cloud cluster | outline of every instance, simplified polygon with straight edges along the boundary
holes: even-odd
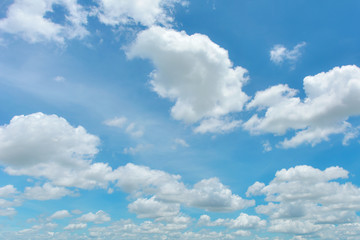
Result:
[[[324,238],[328,229],[332,229],[333,234],[338,231],[339,236],[347,236],[348,232],[341,229],[350,229],[349,225],[357,224],[360,219],[357,213],[360,209],[360,188],[348,182],[344,183],[337,182],[338,179],[344,179],[348,177],[348,172],[340,167],[330,167],[322,171],[313,167],[304,165],[288,169],[283,169],[277,172],[275,178],[267,185],[257,182],[248,189],[247,195],[265,195],[268,204],[264,205],[260,205],[256,207],[256,213],[269,216],[270,222],[268,230],[271,232],[305,235]],[[354,230],[358,231],[355,226]]]
[[[39,0],[35,1],[31,0],[15,0],[13,4],[8,9],[6,18],[0,19],[0,30],[7,33],[18,35],[32,43],[44,41],[54,41],[63,44],[66,39],[83,38],[90,33],[84,28],[87,23],[87,13],[82,6],[78,4],[76,0]],[[64,23],[56,23],[46,15],[54,12],[54,6],[56,5],[65,8]]]
[[[171,23],[173,19],[169,11],[174,8],[176,4],[186,5],[188,1],[182,0],[98,0],[99,8],[97,9],[98,15],[100,22],[105,24],[114,26],[118,25],[131,24],[131,23],[140,24],[144,26],[151,26],[155,24],[160,24],[167,25]]]
[[[243,124],[244,128],[255,134],[268,132],[279,135],[284,135],[288,130],[296,130],[295,136],[290,139],[286,139],[279,144],[285,148],[295,147],[304,143],[315,145],[321,141],[328,140],[330,135],[335,134],[344,134],[344,145],[350,139],[356,137],[358,130],[350,125],[347,121],[350,117],[360,115],[360,100],[358,96],[360,95],[360,68],[354,65],[347,65],[349,66],[336,67],[329,71],[320,73],[314,76],[308,76],[304,78],[304,87],[306,98],[302,100],[296,96],[297,90],[291,88],[286,85],[279,85],[273,86],[263,91],[257,92],[254,98],[247,106],[248,109],[255,108],[260,112],[265,110],[265,114],[262,117],[257,114],[253,115],[248,121]]]
[[[226,212],[245,208],[254,205],[253,200],[246,200],[237,195],[233,194],[229,188],[221,183],[218,178],[205,179],[195,184],[192,188],[188,188],[184,183],[180,181],[180,176],[169,174],[163,171],[153,170],[147,167],[135,165],[130,163],[113,170],[108,164],[100,162],[91,162],[98,151],[99,138],[90,134],[81,126],[73,127],[63,118],[53,115],[48,115],[41,113],[27,115],[15,116],[8,125],[0,126],[0,164],[5,166],[4,171],[11,175],[23,175],[43,178],[49,181],[42,186],[26,187],[23,195],[24,199],[42,200],[57,199],[74,193],[65,187],[72,187],[84,189],[107,188],[110,183],[114,182],[116,186],[136,197],[152,197],[135,201],[128,208],[142,216],[146,216],[149,206],[164,204],[164,218],[169,210],[167,203],[172,202],[171,209],[178,209],[180,204],[212,211]]]
[[[248,96],[242,91],[242,87],[248,79],[246,75],[247,71],[241,67],[234,67],[228,56],[228,52],[213,42],[205,35],[200,34],[188,35],[183,31],[179,32],[174,30],[160,27],[152,27],[139,33],[136,39],[127,51],[127,57],[132,58],[137,57],[149,59],[152,61],[156,68],[151,74],[151,84],[154,91],[162,97],[171,99],[176,104],[171,108],[171,113],[174,118],[178,120],[182,120],[188,123],[193,123],[201,121],[198,132],[210,131],[215,129],[219,131],[225,131],[237,126],[229,119],[224,122],[223,117],[233,112],[238,112],[242,110],[245,102],[248,100]],[[219,128],[219,124],[214,124],[214,121],[219,121],[224,125],[229,126]]]
[[[136,197],[153,195],[153,198],[147,199],[142,199],[130,205],[130,210],[140,212],[137,210],[141,209],[145,211],[139,214],[147,214],[146,211],[151,206],[156,204],[158,206],[162,205],[166,216],[169,212],[177,212],[177,205],[168,205],[168,203],[181,204],[191,207],[195,207],[209,211],[224,212],[233,211],[249,207],[254,205],[254,201],[244,199],[239,196],[232,193],[230,189],[222,184],[217,178],[205,179],[197,183],[191,188],[186,187],[184,183],[180,181],[180,176],[176,175],[171,175],[165,172],[157,170],[153,170],[144,166],[139,166],[130,163],[113,171],[117,182],[117,186]]]
[[[172,11],[176,5],[187,6],[187,1],[183,0],[96,0],[97,5],[84,6],[79,4],[77,0],[16,0],[9,7],[5,18],[0,19],[0,31],[11,34],[17,35],[32,43],[48,41],[52,41],[62,44],[67,40],[77,38],[81,39],[90,34],[86,28],[88,21],[88,16],[96,16],[101,23],[112,26],[123,25],[139,24],[143,26],[151,26],[155,24],[169,25],[173,22]],[[60,10],[62,7],[64,11]]]

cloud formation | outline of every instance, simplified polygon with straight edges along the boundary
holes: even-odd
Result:
[[[228,52],[213,42],[205,35],[200,34],[188,35],[183,31],[179,32],[174,30],[160,27],[152,27],[139,33],[136,39],[133,43],[127,50],[127,56],[130,58],[138,57],[151,60],[156,68],[151,74],[151,84],[154,91],[163,98],[168,98],[176,103],[171,110],[171,114],[175,119],[190,123],[200,122],[200,127],[196,131],[201,133],[208,132],[219,132],[232,129],[238,125],[229,117],[225,117],[230,113],[242,111],[244,104],[248,100],[248,96],[242,91],[242,87],[248,79],[247,75],[247,70],[241,67],[234,67],[228,56]],[[221,121],[221,126],[217,123]]]
[[[13,4],[7,10],[6,18],[0,19],[0,31],[21,36],[21,37],[30,42],[33,43],[45,41],[54,41],[58,43],[64,43],[65,39],[82,38],[89,34],[85,27],[87,23],[87,17],[88,13],[84,10],[82,6],[78,4],[76,0],[39,0],[35,1],[31,0],[15,0]],[[57,23],[45,15],[54,12],[54,7],[55,5],[63,7],[66,11],[64,23]]]
[[[276,64],[281,64],[286,61],[288,61],[291,63],[295,63],[302,53],[301,52],[302,48],[307,44],[304,42],[297,44],[292,50],[288,50],[287,48],[280,44],[276,45],[271,49],[270,54],[270,60]]]
[[[360,188],[348,182],[344,183],[340,183],[336,180],[348,178],[348,172],[342,168],[338,167],[329,167],[323,171],[309,166],[303,165],[288,169],[283,169],[277,172],[274,179],[267,185],[257,182],[248,188],[247,196],[258,195],[265,195],[265,199],[268,203],[264,205],[258,205],[255,211],[259,214],[269,215],[270,221],[268,231],[273,232],[277,232],[304,235],[325,238],[328,229],[332,229],[333,234],[338,231],[338,237],[348,236],[348,232],[341,229],[349,229],[349,224],[355,224],[360,220],[357,213],[360,209]],[[331,239],[337,239],[337,237],[332,236]]]
[[[188,2],[184,0],[97,0],[99,7],[97,10],[98,17],[101,22],[105,24],[114,26],[118,25],[131,24],[131,23],[140,24],[144,26],[151,26],[157,24],[161,24],[166,25],[170,24],[173,20],[171,14],[171,10],[175,7],[176,3],[184,6]]]
[[[350,139],[356,137],[358,130],[347,121],[350,117],[360,115],[360,100],[358,96],[360,95],[360,68],[354,65],[346,65],[348,66],[336,67],[327,72],[323,72],[313,76],[308,76],[304,78],[304,88],[306,96],[303,100],[296,96],[298,91],[291,88],[287,85],[280,84],[269,88],[263,91],[259,91],[247,106],[247,109],[256,108],[258,112],[266,111],[262,117],[255,113],[248,121],[243,124],[244,128],[254,134],[271,133],[278,135],[283,135],[291,130],[295,130],[295,136],[280,143],[280,146],[286,148],[296,147],[302,144],[307,143],[313,146],[325,140],[328,140],[330,135],[335,134],[344,134],[344,145]]]

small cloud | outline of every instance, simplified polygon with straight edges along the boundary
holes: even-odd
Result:
[[[121,128],[124,127],[125,123],[127,122],[127,118],[125,117],[114,117],[116,118],[109,119],[103,122],[105,125],[115,127]]]
[[[301,58],[301,50],[306,44],[307,43],[303,42],[298,44],[291,50],[287,49],[287,48],[280,44],[275,45],[271,50],[270,53],[270,60],[276,64],[280,65],[281,64],[286,61],[288,61],[293,64],[297,61],[300,56]]]
[[[174,139],[174,141],[175,145],[171,148],[176,149],[177,146],[188,147],[189,147],[189,145],[185,140],[178,138]]]
[[[265,141],[263,144],[263,150],[264,152],[268,152],[272,150],[272,147],[269,141]]]
[[[143,136],[144,132],[136,127],[135,123],[132,123],[128,125],[125,131],[127,132],[125,133],[127,133],[133,137],[138,138],[142,136]]]
[[[136,147],[132,147],[124,148],[123,153],[125,154],[129,154],[133,155],[150,147],[152,145],[146,144],[138,144]]]
[[[61,76],[56,76],[54,79],[54,81],[59,82],[64,82],[66,80],[65,77]]]

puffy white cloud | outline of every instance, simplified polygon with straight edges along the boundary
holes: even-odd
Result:
[[[105,238],[110,240],[121,239],[127,240],[130,239],[144,240],[147,239],[171,239],[194,240],[205,240],[214,239],[218,240],[229,239],[236,239],[233,235],[227,233],[203,230],[198,232],[192,232],[187,229],[175,227],[173,223],[169,224],[165,224],[157,222],[146,221],[140,224],[136,224],[130,220],[120,220],[122,221],[115,222],[111,225],[106,227],[95,227],[89,228],[90,235],[91,237],[100,239]]]
[[[149,199],[140,198],[135,201],[128,206],[130,212],[136,213],[138,218],[146,218],[159,219],[163,219],[171,217],[174,217],[178,215],[180,211],[180,204],[176,203],[166,203],[158,201],[153,197]]]
[[[256,195],[263,194],[266,196],[265,200],[270,203],[263,205],[256,206],[256,213],[263,214],[270,216],[270,222],[269,231],[297,234],[314,234],[317,236],[321,236],[325,230],[332,227],[338,229],[345,224],[356,223],[360,220],[356,213],[360,210],[360,188],[348,182],[340,183],[335,180],[340,179],[348,178],[348,172],[340,167],[330,167],[322,171],[313,167],[304,165],[278,171],[275,178],[267,185],[257,182],[248,189],[247,195]]]
[[[180,4],[184,5],[188,2],[184,0],[97,0],[99,5],[98,14],[99,19],[102,23],[115,26],[116,25],[133,23],[140,24],[146,26],[150,26],[158,23],[167,25],[173,21],[173,19],[170,14],[172,9],[174,8],[175,4]]]
[[[266,226],[266,222],[265,220],[261,220],[258,216],[253,216],[243,213],[242,213],[235,219],[224,219],[220,218],[215,220],[216,221],[211,221],[210,217],[207,215],[202,215],[199,220],[198,223],[199,225],[212,226],[212,227],[219,226],[223,226],[234,229],[248,229],[261,228]]]
[[[111,217],[105,212],[101,210],[99,210],[99,211],[94,214],[95,213],[90,212],[81,216],[82,217],[77,218],[78,221],[83,222],[93,222],[97,224],[100,224],[105,222],[109,222],[111,219]]]
[[[44,177],[51,180],[52,184],[63,186],[70,186],[82,188],[106,187],[108,183],[109,179],[107,179],[112,170],[106,163],[92,163],[91,160],[98,151],[99,138],[95,136],[87,133],[85,129],[81,126],[73,127],[64,119],[55,115],[46,115],[42,113],[35,113],[35,114],[16,116],[12,119],[8,125],[0,126],[0,163],[5,166],[5,172],[11,175],[24,175],[38,177]]]
[[[328,139],[331,134],[345,134],[344,143],[357,136],[357,129],[353,128],[347,120],[351,117],[360,115],[360,100],[358,97],[360,94],[360,68],[354,65],[347,65],[349,66],[336,67],[328,72],[323,72],[313,76],[308,76],[304,78],[304,89],[307,97],[303,100],[296,96],[297,91],[288,87],[287,85],[279,85],[271,87],[263,91],[257,92],[254,98],[247,106],[248,109],[253,108],[258,108],[259,112],[265,109],[264,117],[260,117],[256,114],[243,124],[244,128],[255,134],[268,132],[283,136],[288,130],[296,130],[295,136],[290,139],[286,139],[279,145],[285,148],[295,147],[301,144],[306,143],[313,145]]]
[[[285,61],[289,61],[293,63],[301,56],[301,50],[306,44],[307,43],[303,42],[298,44],[291,50],[288,50],[287,48],[280,44],[276,45],[271,49],[270,54],[270,60],[277,64],[280,64],[284,62]]]
[[[165,172],[157,170],[153,170],[147,167],[134,165],[134,164],[128,164],[119,168],[114,171],[114,178],[117,179],[117,185],[125,191],[130,193],[134,196],[139,197],[143,195],[154,195],[157,201],[162,201],[183,204],[187,206],[200,208],[210,211],[224,212],[242,209],[254,205],[254,201],[242,199],[240,196],[233,194],[229,188],[225,186],[216,178],[206,179],[202,180],[194,185],[193,188],[187,188],[180,180],[180,176],[176,175],[171,175]]]
[[[183,31],[179,32],[169,29],[158,27],[152,27],[139,33],[137,38],[127,50],[127,57],[132,58],[137,57],[150,59],[157,68],[151,74],[151,84],[154,91],[162,97],[171,99],[176,104],[171,108],[171,113],[174,118],[178,120],[182,120],[188,123],[194,123],[198,121],[205,120],[196,132],[217,131],[222,131],[230,128],[234,128],[237,123],[233,123],[223,129],[217,122],[222,120],[222,124],[226,115],[230,113],[242,111],[244,103],[248,100],[248,96],[242,91],[242,86],[249,78],[246,76],[247,70],[241,67],[234,67],[232,63],[229,59],[228,52],[213,42],[205,35],[200,34],[188,35]],[[228,124],[233,121],[226,121]]]
[[[55,219],[60,219],[67,218],[73,216],[66,210],[60,210],[56,212],[49,217],[50,220]]]
[[[44,200],[59,199],[65,196],[73,194],[73,192],[63,187],[54,186],[50,183],[46,183],[42,186],[28,187],[26,187],[23,195],[24,198],[32,200]]]
[[[77,230],[87,228],[87,224],[85,223],[72,223],[74,224],[70,224],[64,227],[65,230]]]
[[[17,189],[12,185],[7,185],[3,187],[0,187],[0,198],[8,198],[13,196],[18,193]]]
[[[15,0],[13,4],[8,9],[6,18],[0,19],[0,30],[7,33],[19,35],[23,38],[30,42],[53,41],[60,43],[64,43],[64,39],[83,38],[89,33],[84,26],[87,22],[87,12],[78,4],[76,0]],[[50,19],[46,17],[46,14],[54,12],[54,5],[60,5],[66,9],[65,22],[64,24],[55,23]]]

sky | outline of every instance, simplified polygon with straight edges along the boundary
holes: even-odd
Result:
[[[258,239],[289,240],[318,239],[359,239],[360,233],[360,138],[360,32],[355,24],[360,21],[358,0],[221,0],[2,0],[0,7],[0,239],[48,239],[161,240]]]

